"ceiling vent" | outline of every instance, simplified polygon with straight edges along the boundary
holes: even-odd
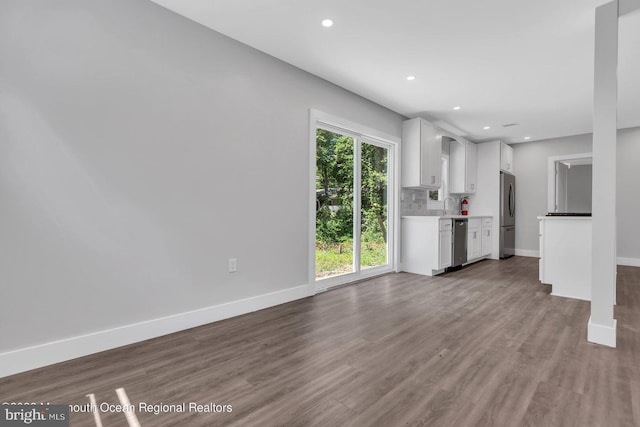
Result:
[[[511,123],[509,123],[501,125],[503,126],[503,128],[518,126],[519,126],[519,123],[515,122]]]

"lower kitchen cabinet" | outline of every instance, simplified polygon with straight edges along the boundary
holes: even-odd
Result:
[[[482,226],[482,218],[470,218],[468,221],[467,248],[467,262],[482,257],[482,238],[481,234]]]
[[[482,218],[482,227],[481,231],[482,233],[482,237],[481,248],[482,256],[487,256],[491,255],[493,242],[492,241],[492,218]]]
[[[439,251],[438,256],[439,260],[439,264],[438,266],[440,270],[452,265],[452,221],[449,219],[441,219],[439,224],[440,228],[439,241]]]
[[[403,216],[401,223],[401,271],[431,276],[439,274],[452,265],[453,248],[452,221],[451,217],[425,216]],[[483,259],[492,252],[492,217],[469,217],[467,224],[467,263],[472,263]]]
[[[430,276],[441,273],[451,265],[452,253],[452,220],[448,218],[442,218],[435,216],[408,216],[402,217],[401,226],[401,267],[402,271]]]

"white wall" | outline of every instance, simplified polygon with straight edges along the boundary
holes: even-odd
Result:
[[[574,136],[512,145],[514,149],[514,162],[517,180],[516,248],[520,250],[538,251],[538,221],[535,217],[547,214],[547,165],[548,157],[562,155],[590,152],[592,145],[592,134]],[[640,208],[640,188],[637,184],[640,175],[638,171],[638,162],[640,158],[640,127],[618,131],[617,186],[618,247],[618,257],[640,260],[640,227],[637,227],[637,214]]]
[[[555,169],[556,167],[556,181],[555,190],[556,194],[555,199],[555,208],[557,212],[576,212],[567,210],[568,200],[568,187],[567,189],[568,173],[569,167],[561,162],[556,162]]]
[[[2,219],[0,223],[0,353],[305,285],[307,281],[308,171],[308,110],[312,107],[400,137],[402,116],[143,0],[3,0],[0,4],[0,195]],[[227,273],[227,259],[238,257],[238,273]]]
[[[573,165],[567,169],[566,194],[566,204],[567,202],[566,212],[571,212],[575,213],[582,212],[592,212],[592,165]]]

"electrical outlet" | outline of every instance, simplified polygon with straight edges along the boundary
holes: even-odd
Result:
[[[231,274],[232,273],[237,271],[237,259],[235,258],[230,258],[228,261],[228,270]]]

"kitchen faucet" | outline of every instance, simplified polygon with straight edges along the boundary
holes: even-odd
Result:
[[[455,203],[455,201],[452,197],[448,197],[444,199],[443,208],[444,216],[448,215],[447,214],[447,211],[446,204],[448,200],[450,200]]]

